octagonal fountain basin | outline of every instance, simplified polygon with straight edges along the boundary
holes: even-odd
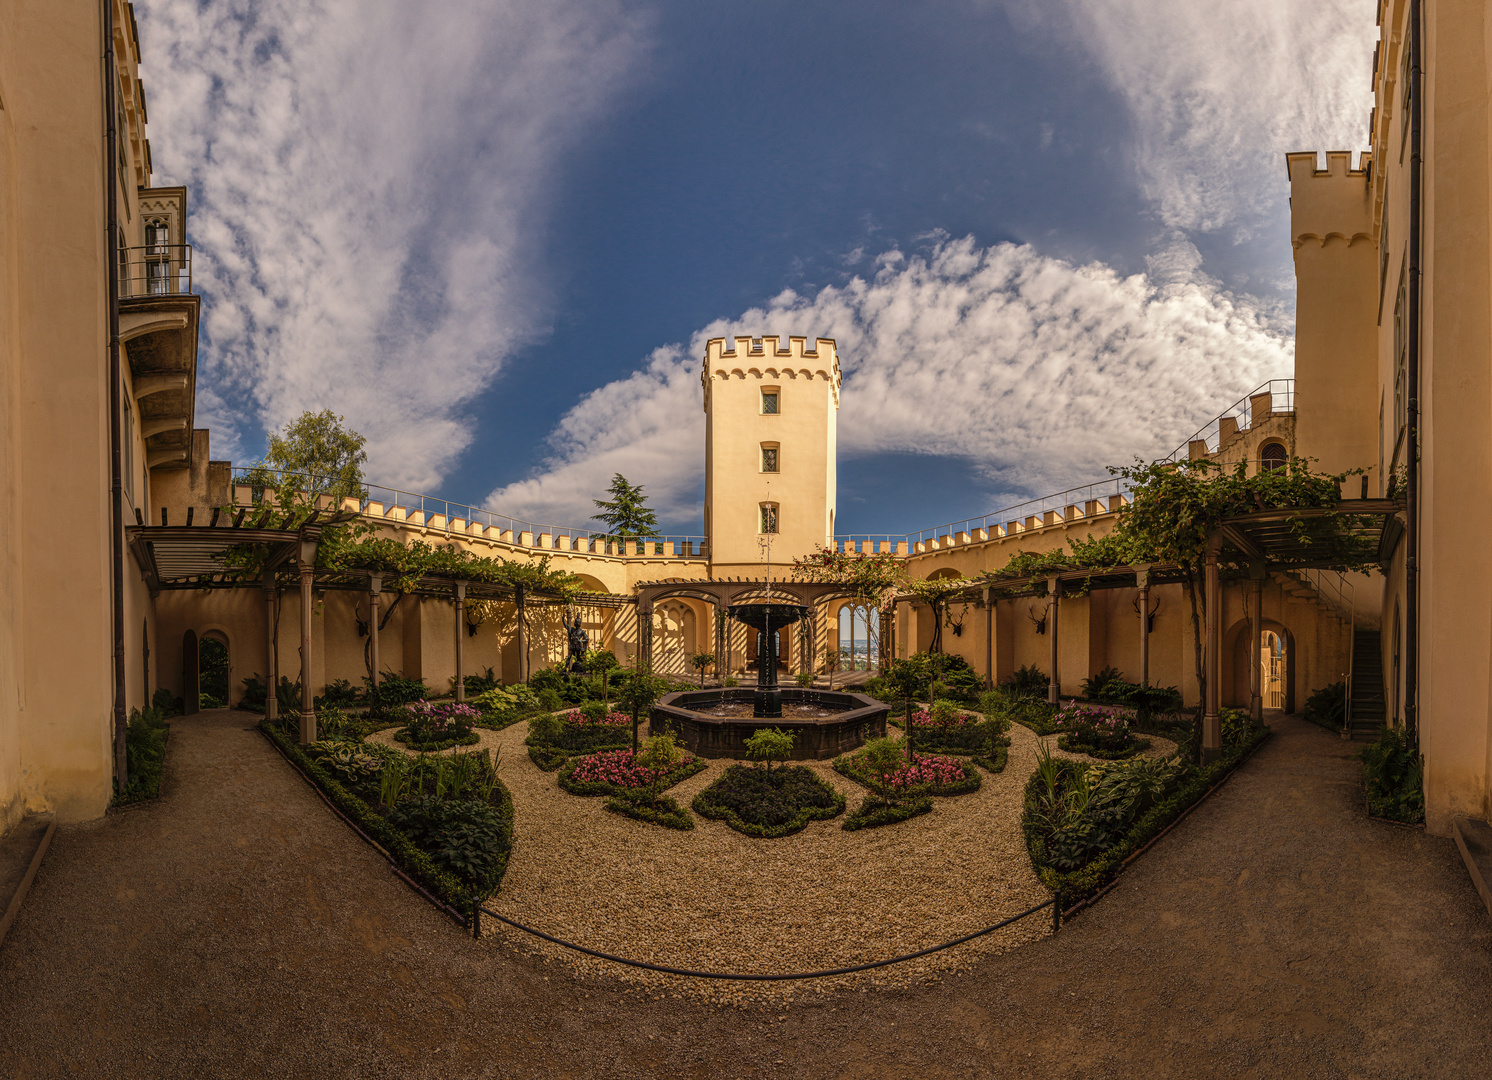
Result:
[[[830,759],[859,748],[866,740],[885,735],[889,705],[862,694],[794,688],[781,688],[782,712],[781,717],[753,717],[757,691],[750,686],[712,690],[675,692],[664,696],[651,712],[649,734],[673,733],[690,752],[704,758],[746,758],[745,740],[762,728],[774,727],[795,734],[793,760]]]

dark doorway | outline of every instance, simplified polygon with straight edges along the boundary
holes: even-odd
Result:
[[[227,644],[214,633],[204,634],[199,643],[199,707],[203,709],[227,708],[229,704],[229,657]]]

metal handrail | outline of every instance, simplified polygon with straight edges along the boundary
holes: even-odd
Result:
[[[1166,461],[1181,461],[1191,457],[1191,445],[1195,442],[1205,442],[1208,454],[1220,450],[1222,422],[1230,418],[1236,420],[1238,431],[1254,427],[1253,400],[1267,392],[1271,398],[1271,415],[1293,413],[1295,406],[1294,379],[1276,379],[1265,382],[1229,408],[1215,417],[1182,443],[1171,453],[1159,460]]]
[[[192,246],[187,244],[152,244],[118,249],[120,298],[191,295],[192,291]]]

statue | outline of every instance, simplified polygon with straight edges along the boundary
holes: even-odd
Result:
[[[588,651],[588,635],[582,627],[580,616],[578,611],[575,615],[573,624],[565,621],[569,645],[569,658],[566,670],[571,673],[583,670],[586,655]]]

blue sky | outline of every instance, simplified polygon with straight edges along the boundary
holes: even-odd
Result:
[[[1104,476],[1104,465],[1165,451],[1263,379],[1290,374],[1292,312],[1285,150],[1358,148],[1366,127],[1373,10],[1370,0],[1183,3],[1178,0],[792,3],[460,2],[414,5],[378,0],[144,0],[139,5],[157,182],[191,185],[191,229],[205,302],[199,423],[213,428],[215,454],[247,464],[272,429],[307,408],[333,408],[370,439],[369,479],[555,524],[581,525],[614,470],[648,486],[672,531],[699,531],[703,429],[696,371],[704,337],[736,332],[836,336],[845,365],[839,522],[845,532],[907,532]]]

